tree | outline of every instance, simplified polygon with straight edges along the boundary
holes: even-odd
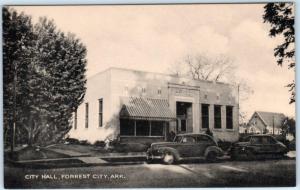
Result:
[[[245,80],[239,79],[235,76],[236,67],[233,61],[229,56],[223,55],[209,56],[203,53],[192,55],[186,55],[182,60],[175,63],[169,70],[171,75],[175,76],[191,78],[195,80],[205,80],[219,82],[225,82],[229,83],[234,86],[238,87],[239,91],[239,101],[246,101],[253,92],[252,88],[249,86]],[[241,123],[245,122],[246,113],[242,111],[239,111],[239,119]]]
[[[294,4],[289,2],[284,2],[280,3],[269,3],[264,6],[264,12],[263,19],[265,23],[269,23],[271,26],[269,33],[270,37],[275,37],[280,36],[285,40],[274,49],[274,55],[277,59],[277,64],[281,66],[284,64],[288,64],[288,69],[295,69],[295,44],[294,46],[295,41],[294,18]],[[296,101],[295,86],[295,81],[294,80],[289,84],[287,86],[291,92],[290,103],[294,103]]]
[[[190,77],[196,80],[200,80],[219,81],[225,80],[235,70],[235,66],[230,58],[224,55],[219,55],[215,57],[210,57],[204,54],[198,54],[194,55],[188,55],[184,57],[183,61],[177,62],[176,65],[173,65],[170,70],[172,75]]]
[[[12,119],[9,113],[12,109],[11,99],[13,92],[10,87],[16,72],[11,70],[12,64],[18,63],[17,71],[18,77],[17,76],[18,124],[18,129],[22,129],[26,131],[27,138],[27,143],[32,145],[37,144],[41,145],[56,142],[66,134],[71,128],[71,122],[72,114],[82,102],[85,93],[86,76],[85,78],[86,66],[86,47],[72,34],[65,34],[57,29],[53,21],[42,17],[35,26],[31,25],[30,17],[26,16],[22,13],[19,17],[26,18],[28,30],[22,30],[21,22],[17,20],[18,16],[13,17],[8,15],[18,15],[16,12],[5,8],[4,33],[4,52],[6,52],[4,60],[4,68],[7,68],[4,74],[6,91],[5,92],[4,106],[7,114],[5,116],[7,123],[11,123]],[[15,35],[13,32],[20,33],[20,38],[9,37]],[[22,39],[24,44],[31,44],[29,45],[20,45],[15,47]],[[14,54],[12,48],[21,53]],[[31,38],[27,38],[28,34]]]
[[[29,63],[30,51],[29,51],[34,45],[35,35],[33,31],[33,27],[29,16],[23,14],[18,14],[17,12],[6,7],[4,7],[3,10],[3,85],[3,93],[4,99],[3,103],[4,121],[4,138],[6,141],[10,141],[9,134],[13,128],[14,98],[14,92],[16,96],[16,110],[17,125],[22,124],[26,119],[25,113],[27,113],[28,107],[24,102],[28,97],[29,92],[28,87],[26,84],[30,75],[28,71],[30,62]],[[16,140],[20,141],[24,139],[24,132],[21,127],[16,129],[16,134],[19,134]],[[15,75],[18,79],[14,85],[14,80]]]
[[[282,127],[283,134],[286,135],[288,133],[294,134],[293,135],[295,138],[296,136],[296,123],[295,119],[291,117],[287,117],[285,122],[284,123]]]

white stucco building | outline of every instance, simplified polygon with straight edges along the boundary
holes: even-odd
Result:
[[[205,132],[209,127],[215,138],[227,141],[234,141],[238,140],[239,131],[238,126],[238,93],[237,88],[228,84],[182,78],[163,74],[124,69],[114,68],[110,68],[88,79],[87,84],[87,89],[84,101],[80,106],[74,116],[73,128],[69,131],[69,136],[81,140],[87,140],[92,143],[98,140],[112,139],[120,137],[121,141],[150,142],[165,140],[167,135],[170,131],[177,133],[198,133]]]

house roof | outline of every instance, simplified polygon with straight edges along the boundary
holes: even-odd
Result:
[[[169,107],[168,100],[164,99],[143,98],[141,97],[124,97],[122,98],[123,106],[120,113],[120,117],[123,118],[143,119],[156,120],[165,120],[176,119],[176,115],[171,111]]]
[[[286,117],[283,113],[267,112],[260,111],[256,111],[257,114],[266,126],[273,126],[274,124],[274,127],[278,128],[282,127],[283,123],[286,118]]]

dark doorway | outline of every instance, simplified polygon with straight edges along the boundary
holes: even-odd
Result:
[[[177,125],[176,127],[177,133],[182,133],[193,132],[193,116],[192,107],[192,103],[186,102],[176,102],[176,109]]]

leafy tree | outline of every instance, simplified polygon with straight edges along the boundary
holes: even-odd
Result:
[[[86,82],[85,74],[86,70],[86,47],[72,34],[65,34],[57,29],[53,21],[42,17],[35,26],[31,25],[30,17],[24,15],[23,13],[19,15],[14,11],[4,8],[4,52],[7,52],[4,57],[4,71],[5,91],[4,106],[7,114],[4,116],[7,124],[12,123],[12,116],[8,115],[13,111],[12,103],[12,99],[14,91],[11,87],[13,83],[13,78],[17,72],[17,106],[18,113],[17,122],[18,129],[22,128],[26,132],[28,144],[47,144],[58,141],[62,137],[71,129],[71,122],[72,114],[82,102],[86,88],[85,86]],[[22,30],[23,25],[27,26],[28,30]],[[11,68],[18,63],[17,70]],[[16,34],[20,35],[20,38],[13,38]],[[14,17],[9,15],[18,15]]]
[[[282,127],[283,133],[285,136],[288,132],[289,133],[293,134],[294,137],[296,137],[296,122],[294,118],[288,117],[287,117],[285,122],[284,123]]]
[[[271,26],[269,33],[270,37],[275,37],[280,36],[285,40],[274,49],[274,56],[277,57],[277,64],[281,66],[284,63],[288,64],[289,69],[295,69],[295,44],[294,46],[295,41],[294,18],[294,3],[283,2],[281,3],[269,3],[264,6],[265,11],[263,17],[265,23],[269,23]],[[295,96],[295,81],[290,82],[287,86],[291,92],[290,103],[294,103],[296,101]]]
[[[34,34],[30,16],[19,14],[15,11],[6,7],[4,7],[2,12],[3,16],[3,85],[3,93],[4,99],[3,103],[4,105],[3,109],[4,115],[4,140],[10,141],[9,136],[12,128],[13,122],[13,111],[14,91],[16,95],[16,109],[17,125],[24,123],[26,119],[26,114],[29,108],[27,104],[23,104],[27,99],[29,94],[29,90],[27,84],[28,79],[30,75],[28,71],[30,62],[28,58],[30,57],[30,50],[34,45],[35,34]],[[23,128],[16,128],[16,134],[19,134],[16,140],[20,141],[24,139],[24,133]],[[14,88],[14,79],[15,75],[17,78],[15,90]]]

